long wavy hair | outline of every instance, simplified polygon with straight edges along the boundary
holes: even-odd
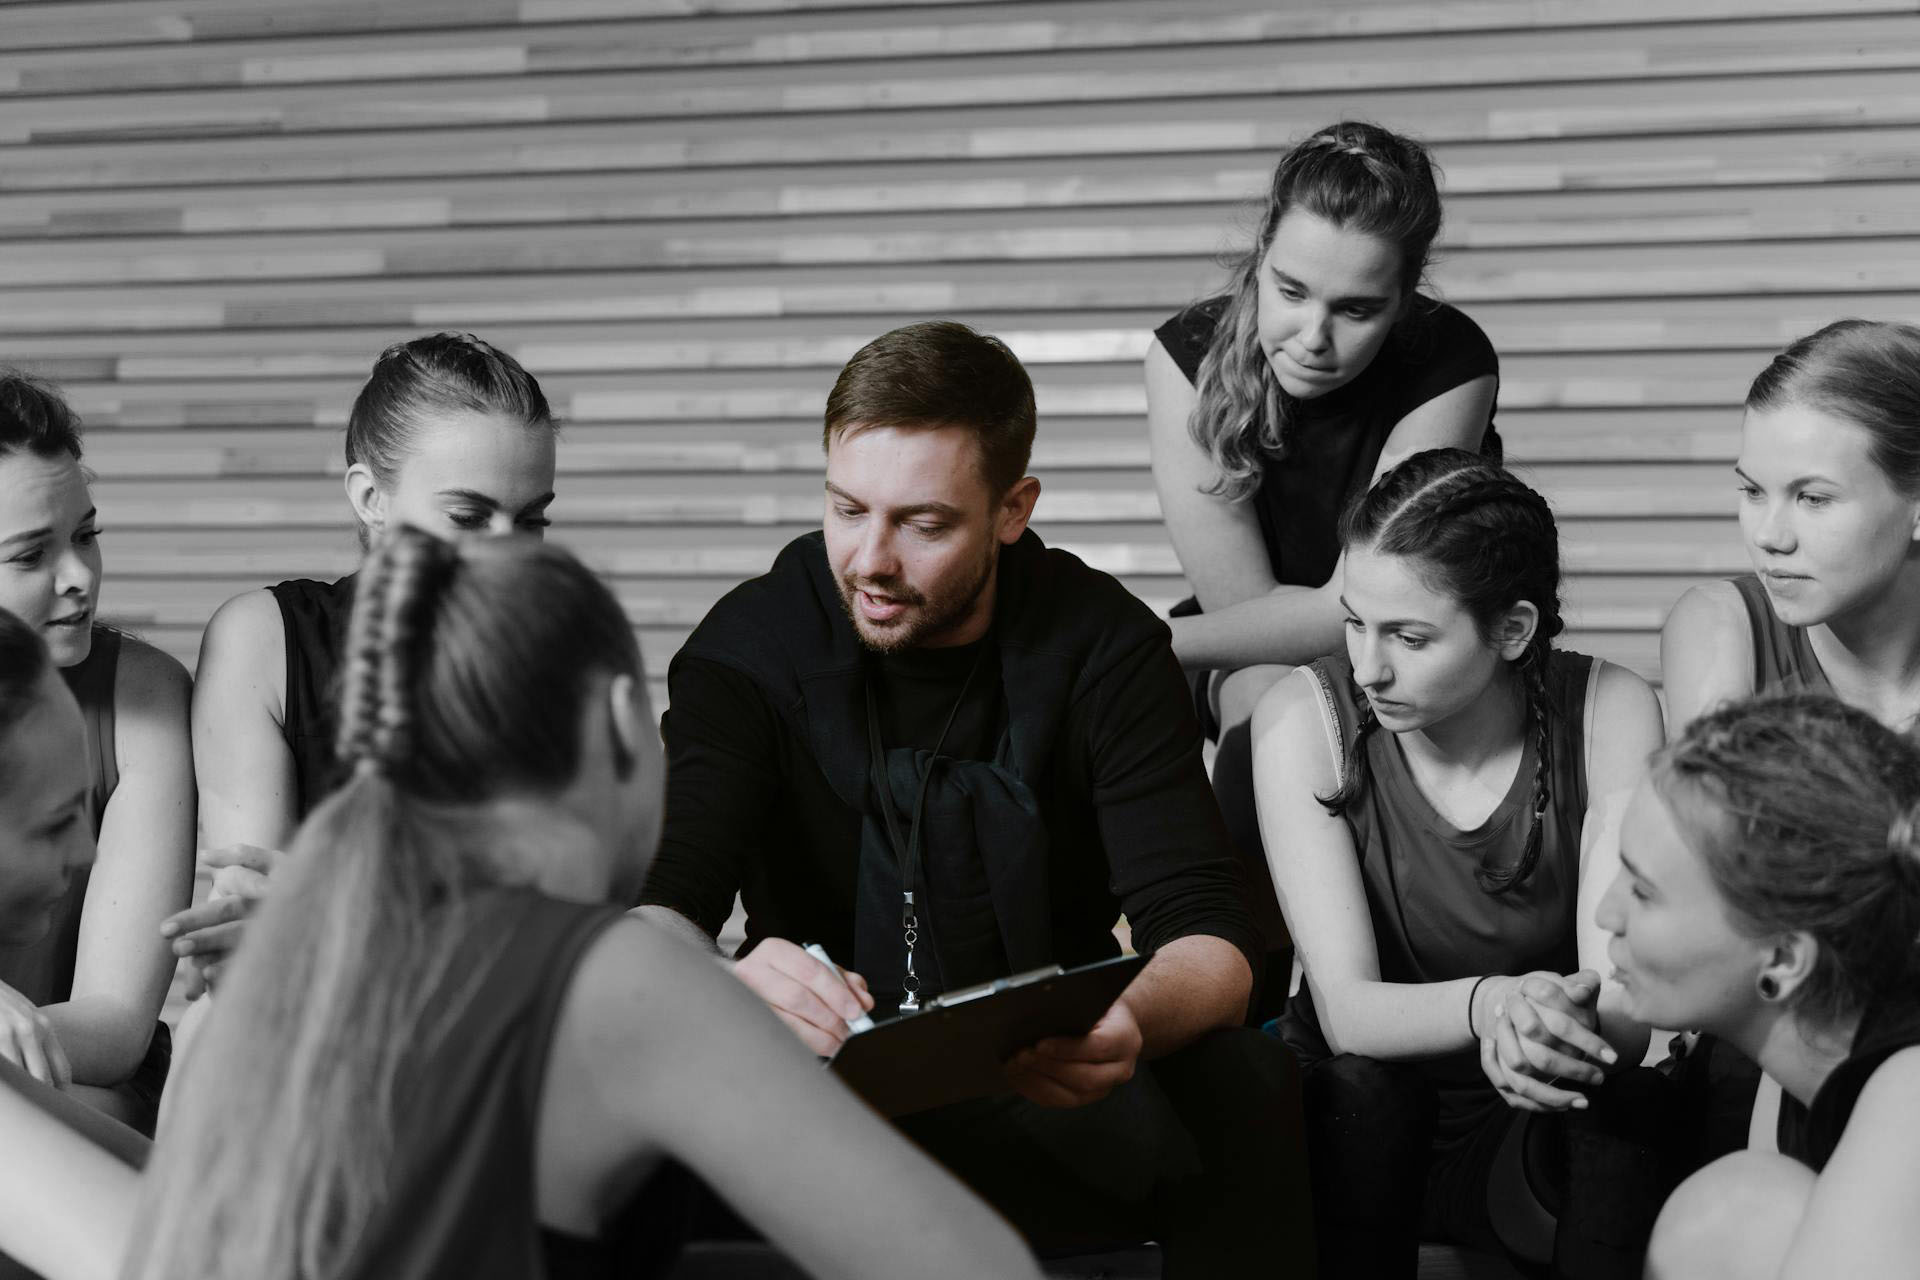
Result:
[[[1542,845],[1544,816],[1551,799],[1551,708],[1544,678],[1553,639],[1564,629],[1560,597],[1561,571],[1556,521],[1546,500],[1511,473],[1478,455],[1455,448],[1416,453],[1392,469],[1346,507],[1339,530],[1342,549],[1366,548],[1413,562],[1428,585],[1456,599],[1487,637],[1495,620],[1522,601],[1535,605],[1540,617],[1525,652],[1511,663],[1522,683],[1536,748],[1528,830],[1522,854],[1514,865],[1478,867],[1475,878],[1485,891],[1499,895],[1526,881],[1537,863]],[[1379,725],[1366,696],[1355,686],[1360,722],[1347,751],[1340,788],[1321,800],[1331,813],[1343,813],[1363,796],[1371,781],[1367,740]]]
[[[1254,244],[1231,267],[1228,300],[1199,371],[1188,432],[1213,461],[1218,475],[1208,491],[1236,501],[1254,491],[1269,460],[1283,455],[1294,404],[1279,384],[1258,338],[1258,287],[1262,266],[1281,220],[1290,209],[1303,209],[1337,226],[1376,237],[1396,247],[1401,257],[1400,281],[1405,307],[1392,339],[1404,340],[1423,317],[1412,304],[1442,222],[1442,207],[1432,158],[1422,144],[1371,123],[1344,121],[1322,129],[1292,147],[1275,167],[1259,216]]]
[[[1651,778],[1692,849],[1700,856],[1738,926],[1752,938],[1804,931],[1819,943],[1813,970],[1792,996],[1796,1012],[1814,1024],[1830,1028],[1920,972],[1920,747],[1863,712],[1828,695],[1799,693],[1749,699],[1719,708],[1693,721],[1679,740],[1654,756]]]
[[[316,1280],[338,1273],[386,1195],[394,1154],[395,1104],[408,1061],[444,1029],[464,998],[462,975],[448,973],[477,895],[492,886],[529,883],[552,850],[529,825],[502,829],[499,798],[555,794],[578,773],[581,717],[600,676],[640,673],[640,656],[622,611],[604,584],[565,551],[528,539],[467,539],[455,545],[403,528],[371,555],[362,574],[348,634],[337,748],[351,779],[308,817],[239,950],[173,1098],[144,1188],[135,1251],[122,1274],[144,1280]]]

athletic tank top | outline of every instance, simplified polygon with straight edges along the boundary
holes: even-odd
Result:
[[[1821,1171],[1839,1145],[1854,1108],[1869,1079],[1886,1060],[1902,1050],[1920,1044],[1920,997],[1909,987],[1902,987],[1871,1003],[1863,1015],[1848,1057],[1825,1080],[1808,1108],[1789,1095],[1782,1095],[1776,1130],[1778,1150],[1801,1161],[1817,1172]]]
[[[337,673],[353,601],[355,575],[330,583],[304,579],[284,581],[268,587],[279,607],[283,622],[286,668],[283,735],[294,758],[296,821],[301,820],[335,787],[337,767],[333,749]]]
[[[500,889],[483,894],[442,990],[445,1002],[460,1001],[444,1033],[423,1044],[403,1070],[394,1112],[398,1117],[389,1193],[337,1280],[574,1280],[661,1275],[684,1236],[690,1180],[681,1168],[668,1164],[649,1179],[598,1241],[544,1231],[537,1219],[535,1160],[538,1117],[551,1039],[576,966],[593,941],[624,914],[618,907],[565,902],[528,890]]]
[[[1586,811],[1585,718],[1595,661],[1584,654],[1551,650],[1546,673],[1549,802],[1544,814],[1540,855],[1531,875],[1502,894],[1483,890],[1474,874],[1481,867],[1510,867],[1520,861],[1529,826],[1538,753],[1536,734],[1529,729],[1515,778],[1493,813],[1474,830],[1459,830],[1436,810],[1416,785],[1395,734],[1375,727],[1365,737],[1371,779],[1362,795],[1343,815],[1352,836],[1367,897],[1383,982],[1424,984],[1487,974],[1518,974],[1540,969],[1566,974],[1577,969],[1577,901],[1582,825]],[[1337,729],[1341,761],[1360,724],[1362,699],[1344,654],[1318,660],[1311,669],[1324,694],[1323,712]],[[1304,982],[1281,1021],[1282,1036],[1306,1064],[1330,1055]],[[1485,1087],[1475,1050],[1426,1063],[1430,1076]]]
[[[1811,645],[1807,629],[1785,623],[1775,614],[1763,586],[1756,575],[1748,574],[1731,579],[1745,610],[1751,634],[1754,654],[1754,691],[1798,691],[1832,693],[1832,688]]]
[[[115,681],[123,640],[120,632],[95,624],[88,658],[60,672],[80,705],[84,726],[89,778],[87,804],[94,834],[97,839],[104,813],[118,780],[114,719]],[[90,869],[82,869],[72,875],[67,894],[53,907],[49,931],[36,943],[20,948],[0,948],[0,980],[40,1006],[70,999],[75,971],[82,910],[90,878]]]

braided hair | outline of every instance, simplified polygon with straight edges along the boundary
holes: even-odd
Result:
[[[474,801],[509,787],[540,790],[561,786],[574,775],[578,763],[577,718],[593,672],[638,673],[640,656],[624,615],[603,583],[568,553],[525,538],[449,540],[404,526],[369,556],[361,572],[345,646],[335,750],[343,766],[383,776],[419,797],[457,803]]]
[[[1365,548],[1417,562],[1424,578],[1436,589],[1456,599],[1486,635],[1494,620],[1522,601],[1534,604],[1540,619],[1523,653],[1513,664],[1522,684],[1536,749],[1528,831],[1520,859],[1511,866],[1480,866],[1475,877],[1487,893],[1502,894],[1528,879],[1540,856],[1546,811],[1551,801],[1551,710],[1545,679],[1552,639],[1562,631],[1557,525],[1545,499],[1509,472],[1478,455],[1457,449],[1438,449],[1415,454],[1385,474],[1344,510],[1339,532],[1343,549]],[[1371,782],[1367,740],[1378,724],[1367,697],[1355,686],[1360,722],[1348,749],[1339,789],[1320,800],[1332,813],[1343,813],[1360,799]]]
[[[1693,721],[1679,740],[1654,756],[1651,779],[1691,849],[1700,856],[1739,929],[1753,937],[1805,931],[1819,944],[1813,969],[1792,995],[1796,1011],[1818,1024],[1838,1025],[1886,991],[1920,978],[1920,746],[1858,709],[1825,694],[1795,693],[1751,698],[1718,708]]]
[[[1237,501],[1255,490],[1268,461],[1283,455],[1294,403],[1281,388],[1258,338],[1258,292],[1264,261],[1284,214],[1297,207],[1335,226],[1374,236],[1399,250],[1401,295],[1411,304],[1443,221],[1433,158],[1419,142],[1372,124],[1345,120],[1322,129],[1292,147],[1278,162],[1262,205],[1254,244],[1231,264],[1228,301],[1199,370],[1188,432],[1213,461],[1218,476],[1209,492]],[[1421,318],[1410,305],[1394,332],[1404,339]]]

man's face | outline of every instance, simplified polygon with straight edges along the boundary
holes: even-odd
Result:
[[[878,652],[965,644],[982,637],[991,621],[999,548],[1019,538],[1031,508],[1030,477],[996,500],[982,473],[978,438],[964,426],[862,427],[855,425],[833,437],[827,449],[825,532],[826,550],[846,611],[864,645]]]

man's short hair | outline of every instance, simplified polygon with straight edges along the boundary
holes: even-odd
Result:
[[[1032,381],[1005,343],[952,320],[917,322],[888,332],[859,349],[842,370],[827,400],[823,447],[847,431],[878,427],[964,427],[974,432],[979,442],[983,475],[996,498],[1027,474],[1036,420]]]

